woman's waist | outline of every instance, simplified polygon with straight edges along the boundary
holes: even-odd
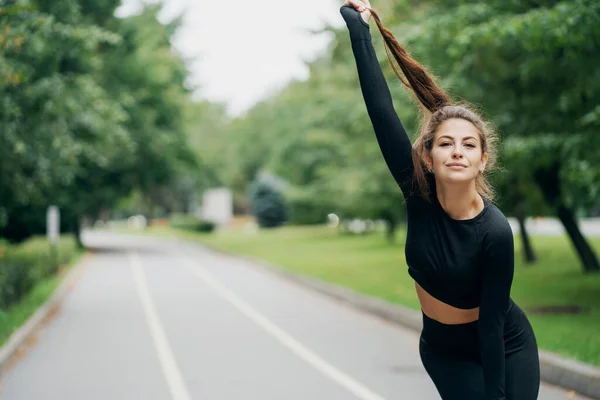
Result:
[[[451,325],[469,323],[478,320],[479,316],[479,307],[474,302],[467,302],[462,299],[462,307],[458,307],[447,302],[431,294],[428,290],[433,288],[425,282],[422,284],[415,280],[415,287],[422,311],[430,318],[444,324]],[[465,307],[469,303],[472,305],[472,307]]]
[[[453,324],[447,324],[431,318],[422,310],[423,326],[421,334],[421,340],[431,346],[440,350],[446,349],[447,351],[454,352],[468,351],[478,349],[479,337],[479,319],[470,322]],[[526,316],[518,306],[514,303],[512,299],[509,299],[509,305],[504,320],[503,336],[507,347],[507,351],[519,345],[529,333],[531,329]]]

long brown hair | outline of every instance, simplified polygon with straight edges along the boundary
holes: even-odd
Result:
[[[402,83],[414,93],[424,110],[418,135],[413,146],[414,181],[417,185],[420,195],[430,201],[431,190],[426,173],[425,158],[432,149],[435,133],[440,125],[448,119],[457,118],[471,122],[479,132],[482,145],[482,153],[488,153],[488,158],[485,171],[476,177],[476,189],[480,195],[492,201],[495,197],[494,190],[488,179],[488,174],[494,169],[497,157],[497,149],[498,137],[489,122],[484,121],[474,107],[453,100],[450,95],[437,85],[432,74],[409,54],[397,41],[391,31],[384,26],[378,14],[373,9],[369,8],[383,38],[387,55],[393,70]]]

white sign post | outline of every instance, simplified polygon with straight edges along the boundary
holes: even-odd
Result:
[[[57,241],[58,243],[60,232],[60,214],[59,210],[57,206],[49,206],[47,212],[47,236],[50,246],[50,256],[52,265],[54,268],[58,268]]]

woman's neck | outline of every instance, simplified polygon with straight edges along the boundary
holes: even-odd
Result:
[[[446,213],[452,218],[458,220],[464,220],[473,218],[479,214],[484,208],[484,203],[482,198],[477,191],[474,182],[467,185],[447,184],[442,184],[436,181],[436,195],[440,204]]]

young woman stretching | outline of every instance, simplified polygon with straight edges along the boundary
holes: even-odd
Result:
[[[492,203],[493,191],[486,178],[487,171],[494,166],[497,140],[490,128],[476,113],[464,106],[458,105],[438,86],[424,68],[407,54],[369,5],[358,0],[346,0],[340,11],[348,27],[364,101],[385,161],[403,193],[406,202],[408,225],[405,253],[409,273],[414,280],[422,311],[423,325],[420,340],[420,354],[423,365],[444,400],[537,400],[540,383],[538,351],[534,332],[525,314],[510,298],[514,267],[513,233],[505,215]],[[417,139],[413,146],[393,108],[391,96],[372,44],[368,22],[372,14],[382,35],[389,55],[393,57],[406,77],[406,82],[392,63],[397,76],[412,90],[424,108],[425,117]]]

